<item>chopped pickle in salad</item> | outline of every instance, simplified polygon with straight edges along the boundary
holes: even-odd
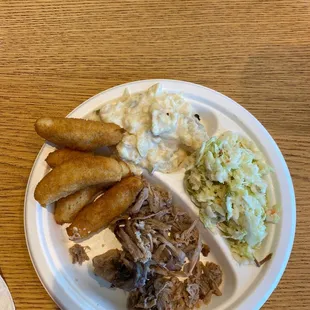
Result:
[[[265,160],[262,154],[257,148],[254,143],[236,133],[228,131],[217,138],[213,137],[202,145],[200,149],[193,154],[195,163],[185,173],[185,187],[192,200],[199,208],[200,218],[206,227],[213,230],[217,227],[228,241],[234,258],[241,263],[255,263],[255,252],[259,247],[267,234],[266,227],[266,222],[278,223],[279,217],[277,207],[269,207],[267,199],[267,188],[268,184],[265,178],[272,170]]]

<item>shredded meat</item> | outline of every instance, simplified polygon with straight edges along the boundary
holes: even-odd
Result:
[[[156,188],[147,183],[145,187],[141,192],[135,204],[130,208],[128,212],[130,216],[124,216],[114,222],[111,228],[122,245],[123,249],[130,255],[133,261],[144,263],[151,259],[168,265],[168,269],[171,270],[173,266],[183,265],[186,258],[193,259],[193,266],[195,265],[195,261],[199,258],[200,250],[198,239],[199,234],[195,224],[185,212],[183,212],[172,205],[172,199],[171,194],[157,187]],[[193,247],[192,251],[188,251],[189,243]],[[198,247],[195,256],[193,251]]]
[[[128,209],[127,213],[116,219],[110,227],[115,234],[122,246],[122,250],[111,250],[94,258],[93,262],[96,274],[104,278],[114,286],[130,291],[128,302],[128,309],[160,309],[164,310],[185,309],[192,309],[202,303],[210,303],[212,294],[221,295],[219,288],[222,281],[222,271],[218,265],[211,263],[202,264],[199,259],[201,253],[207,257],[210,250],[208,246],[202,243],[197,226],[197,221],[193,221],[188,214],[172,204],[172,198],[171,194],[157,187],[152,186],[145,182],[145,186],[139,195],[135,203]],[[179,281],[178,276],[185,277],[184,281]]]
[[[89,258],[87,254],[86,253],[85,249],[90,248],[88,247],[84,247],[79,244],[76,244],[69,248],[69,252],[72,257],[72,264],[79,263],[81,266],[84,261],[89,260]]]
[[[199,262],[196,267],[192,276],[188,278],[183,282],[176,277],[157,274],[147,282],[145,286],[131,292],[128,299],[128,307],[130,310],[139,309],[157,309],[164,310],[179,309],[177,310],[193,309],[199,306],[202,302],[207,304],[211,301],[212,294],[221,295],[221,293],[218,288],[222,281],[222,271],[215,263],[206,263],[204,266],[203,263]]]
[[[149,190],[146,186],[140,193],[135,203],[128,211],[129,214],[134,214],[139,212],[143,204],[148,197],[149,193]]]
[[[115,287],[128,291],[141,287],[145,284],[147,277],[149,264],[134,263],[125,257],[125,252],[115,249],[114,249],[93,258],[94,271],[96,275],[100,276],[104,279],[109,282]]]

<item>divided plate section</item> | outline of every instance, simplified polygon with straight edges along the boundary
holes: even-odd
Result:
[[[119,243],[112,232],[108,228],[79,243],[84,246],[88,246],[92,249],[88,252],[91,261],[85,262],[82,266],[76,265],[72,265],[68,250],[74,243],[68,239],[64,226],[60,226],[55,223],[52,205],[48,209],[44,209],[37,203],[38,222],[40,239],[40,247],[44,249],[44,254],[47,261],[55,276],[56,286],[61,286],[64,290],[70,294],[74,293],[79,300],[83,300],[83,307],[89,309],[125,309],[128,294],[121,290],[117,289],[110,289],[109,283],[94,275],[91,260],[95,256],[114,248],[120,248]],[[200,309],[225,309],[229,306],[236,290],[237,280],[237,275],[225,252],[217,242],[213,235],[199,224],[199,229],[205,243],[210,246],[211,251],[207,258],[201,257],[202,261],[211,261],[220,265],[223,271],[223,283],[221,287],[222,297],[213,296],[211,304],[207,307],[203,307]],[[178,193],[178,190],[172,190],[173,198],[174,203],[189,213],[194,220],[197,216]],[[165,183],[155,176],[151,177],[147,177],[151,183],[167,187]]]

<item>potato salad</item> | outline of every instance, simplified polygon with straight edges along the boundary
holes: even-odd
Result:
[[[204,127],[201,123],[198,115],[195,115],[190,103],[186,101],[182,95],[174,93],[168,93],[163,91],[160,84],[155,84],[146,91],[138,93],[131,94],[127,88],[121,97],[114,101],[106,103],[101,108],[99,112],[100,119],[106,123],[114,123],[127,130],[121,142],[116,146],[119,156],[128,163],[129,163],[133,171],[137,173],[141,172],[136,166],[148,169],[150,171],[159,171],[167,173],[176,170],[189,154],[200,148],[203,142],[209,139]]]

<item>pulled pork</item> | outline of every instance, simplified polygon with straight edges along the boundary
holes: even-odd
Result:
[[[144,286],[147,278],[148,268],[148,264],[136,263],[131,261],[126,258],[126,253],[117,249],[113,249],[101,255],[97,256],[93,258],[94,272],[96,275],[100,276],[110,283],[114,286],[122,289],[127,291]]]
[[[219,266],[213,263],[206,263],[205,265],[200,261],[195,267],[192,275],[183,282],[174,276],[168,277],[156,274],[142,287],[131,292],[128,301],[128,309],[132,310],[137,309],[154,309],[167,310],[176,309],[180,310],[191,309],[198,307],[203,303],[208,304],[211,300],[212,294],[219,296],[221,295],[219,288],[222,281],[222,272]]]
[[[84,247],[79,244],[76,244],[69,248],[69,252],[72,257],[72,264],[79,263],[81,266],[84,261],[89,260],[89,258],[85,250],[85,249],[89,248],[88,246]]]
[[[222,271],[218,265],[211,263],[203,264],[200,260],[200,254],[208,255],[209,249],[207,245],[203,245],[197,226],[197,221],[192,221],[188,214],[172,204],[171,194],[157,187],[152,186],[145,182],[145,187],[140,193],[135,203],[125,214],[114,220],[110,228],[115,234],[122,246],[122,250],[111,250],[94,258],[93,262],[95,273],[108,281],[114,286],[130,292],[128,303],[128,309],[192,309],[203,303],[209,304],[212,294],[221,295],[219,288],[222,281]],[[180,281],[177,277],[185,277],[185,281]]]

